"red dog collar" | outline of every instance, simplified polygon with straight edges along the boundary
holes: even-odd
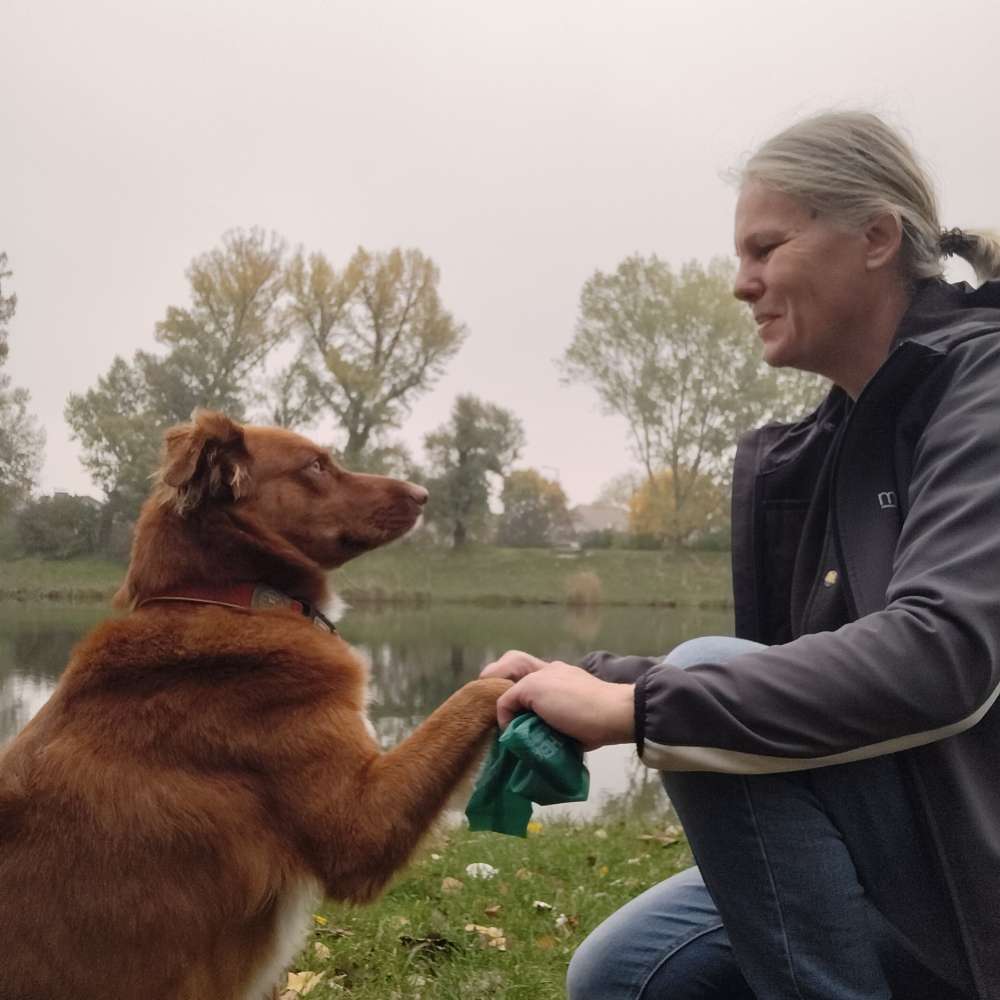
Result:
[[[199,586],[180,588],[174,591],[149,597],[138,603],[137,609],[152,602],[172,601],[207,604],[240,609],[255,609],[288,608],[310,619],[314,625],[323,630],[335,634],[337,630],[334,624],[310,604],[291,597],[265,584],[243,583],[217,587]]]

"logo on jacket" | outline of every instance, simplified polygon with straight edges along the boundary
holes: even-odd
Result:
[[[897,496],[894,491],[884,491],[877,494],[877,497],[880,508],[884,510],[898,507]]]

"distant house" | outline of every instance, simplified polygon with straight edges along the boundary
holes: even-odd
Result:
[[[608,503],[581,504],[571,509],[570,513],[573,527],[577,536],[599,531],[611,531],[625,534],[628,530],[628,512],[625,508]]]

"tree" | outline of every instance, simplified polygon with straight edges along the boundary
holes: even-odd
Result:
[[[387,430],[397,427],[414,399],[431,387],[460,346],[466,332],[442,306],[438,293],[439,272],[433,262],[415,249],[372,254],[360,247],[340,274],[322,254],[295,255],[285,275],[290,299],[289,318],[303,338],[303,356],[308,362],[312,392],[336,418],[346,438],[340,453],[347,467],[364,467],[365,457]]]
[[[624,259],[613,274],[597,273],[583,285],[577,329],[561,363],[565,379],[585,381],[595,389],[607,411],[621,414],[628,423],[634,451],[652,485],[659,469],[669,469],[673,508],[679,515],[695,499],[705,476],[727,485],[736,440],[741,432],[763,421],[802,414],[818,401],[823,383],[817,377],[768,369],[761,361],[759,344],[748,309],[733,298],[734,265],[716,258],[706,267],[691,261],[677,275],[660,258],[635,256]]]
[[[44,432],[28,409],[30,395],[26,389],[13,386],[10,377],[2,370],[9,352],[7,324],[14,318],[17,303],[16,294],[4,295],[4,281],[12,276],[6,253],[0,253],[0,515],[5,514],[27,499],[36,482],[41,464],[45,439]]]
[[[284,289],[284,241],[257,228],[226,232],[220,246],[194,259],[186,272],[192,294],[190,307],[168,307],[165,319],[156,325],[156,340],[170,349],[165,358],[142,352],[136,355],[148,385],[151,409],[170,423],[186,421],[196,406],[222,410],[235,419],[242,419],[251,396],[249,377],[259,369],[273,349],[287,338],[290,330],[279,302]]]
[[[80,460],[104,495],[104,509],[98,535],[98,545],[103,551],[108,547],[114,519],[133,520],[150,489],[150,479],[156,468],[160,443],[164,429],[175,421],[172,416],[154,412],[149,389],[139,351],[131,364],[116,355],[108,372],[98,378],[97,385],[83,394],[70,394],[64,410],[65,419],[84,450]]]
[[[505,479],[501,499],[503,511],[498,523],[497,540],[499,544],[516,547],[543,546],[550,544],[561,534],[567,534],[571,527],[565,492],[557,482],[547,479],[533,469],[521,469],[510,472]]]
[[[644,477],[639,472],[629,471],[615,476],[603,483],[599,489],[595,503],[606,504],[627,508],[632,497],[641,484]]]
[[[100,546],[107,547],[114,519],[133,521],[149,489],[164,429],[189,419],[196,406],[222,410],[239,420],[250,404],[261,398],[254,393],[252,376],[261,369],[270,352],[289,335],[279,300],[283,291],[284,243],[278,236],[255,229],[225,233],[220,246],[194,259],[187,271],[191,300],[188,307],[168,306],[165,319],[156,325],[156,340],[170,349],[164,356],[137,350],[130,363],[119,356],[88,392],[69,396],[63,413],[83,451],[82,462],[106,497],[100,533]],[[273,405],[284,421],[301,418],[303,404],[294,387],[276,390]],[[291,378],[301,380],[301,373],[295,372]]]
[[[683,508],[677,508],[677,493],[673,488],[673,471],[667,468],[655,475],[652,481],[646,479],[638,487],[629,502],[629,527],[632,534],[655,538],[660,542],[682,545],[692,540],[694,536],[708,532],[723,525],[727,515],[725,492],[716,480],[704,474],[691,480]]]
[[[489,475],[504,476],[519,454],[524,442],[522,424],[513,413],[501,407],[484,402],[471,395],[457,396],[449,422],[426,436],[424,443],[430,465],[430,478],[427,484],[431,497],[425,517],[429,522],[439,525],[451,535],[455,548],[464,545],[472,531],[483,524],[489,509]]]
[[[101,506],[91,498],[60,493],[50,497],[42,497],[26,504],[17,517],[17,534],[24,552],[60,559],[92,553],[97,544]]]

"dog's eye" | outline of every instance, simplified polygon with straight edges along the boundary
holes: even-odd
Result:
[[[315,459],[307,466],[306,471],[312,474],[317,475],[323,474],[325,470],[321,460],[317,458]]]

